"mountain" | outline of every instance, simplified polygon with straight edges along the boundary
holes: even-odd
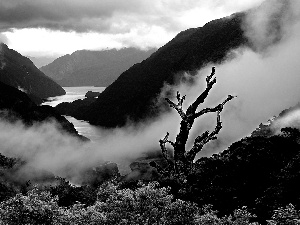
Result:
[[[239,13],[228,17],[212,21],[202,27],[189,29],[180,33],[172,40],[164,46],[159,49],[148,58],[142,62],[134,65],[120,75],[116,81],[114,82],[101,93],[96,101],[87,107],[79,107],[68,114],[80,119],[88,121],[92,124],[108,127],[123,126],[128,119],[136,121],[149,117],[154,116],[161,110],[158,106],[154,105],[154,100],[160,92],[165,83],[175,83],[179,75],[187,71],[193,73],[210,62],[217,63],[226,59],[227,53],[231,50],[247,43],[247,39],[243,36],[242,23],[245,14]]]
[[[32,61],[37,68],[39,68],[43,66],[47,65],[55,60],[58,57],[52,56],[39,56],[35,57],[31,56],[25,56],[28,58]]]
[[[109,85],[124,71],[136,63],[140,62],[150,56],[155,50],[151,49],[147,51],[143,51],[135,48],[125,48],[120,50],[112,49],[113,50],[96,51],[80,50],[68,55],[63,56],[57,59],[48,65],[41,67],[40,70],[44,72],[48,76],[52,78],[62,86],[100,86],[105,87]]]
[[[31,60],[23,56],[17,52],[13,50],[8,48],[8,46],[4,44],[0,44],[0,60],[1,64],[0,71],[0,81],[6,84],[21,90],[25,92],[34,99],[38,98],[42,99],[55,96],[64,95],[65,93],[64,89],[43,73],[33,64]]]
[[[54,119],[61,125],[62,131],[67,132],[72,135],[85,139],[81,136],[77,132],[72,123],[71,123],[64,117],[57,113],[55,109],[49,106],[39,106],[34,103],[25,93],[13,87],[0,82],[0,118],[3,120],[13,121],[18,120],[22,120],[24,124],[30,126],[37,122],[50,121]]]

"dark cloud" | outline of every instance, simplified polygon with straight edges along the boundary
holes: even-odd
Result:
[[[149,3],[143,1],[133,0],[124,1],[110,0],[112,1],[104,0],[89,0],[85,1],[79,0],[43,0],[39,1],[31,0],[9,0],[11,1],[2,0],[0,3],[0,28],[2,31],[12,28],[35,28],[42,27],[56,30],[69,31],[71,30],[79,32],[95,31],[106,32],[113,32],[113,29],[118,26],[124,26],[127,21],[123,21],[123,24],[118,20],[123,18],[128,19],[129,22],[140,22],[133,20],[138,20],[145,16],[149,16],[147,20],[160,21],[150,15],[155,11]]]
[[[246,1],[242,4],[239,3],[237,7],[228,0],[218,0],[210,1],[204,0],[200,1],[192,0],[185,1],[179,0],[167,0],[163,1],[157,0],[127,0],[125,1],[119,0],[43,0],[0,0],[0,30],[4,31],[13,28],[19,29],[24,28],[46,28],[55,30],[83,32],[93,31],[107,33],[127,31],[138,24],[142,24],[151,26],[155,25],[167,28],[167,29],[176,30],[187,29],[180,23],[180,17],[187,12],[199,8],[203,8],[212,11],[216,8],[227,10],[231,13],[244,8],[249,5],[250,1]]]
[[[113,12],[118,9],[111,4],[104,5],[109,2],[103,1],[99,4],[100,1],[87,1],[87,3],[83,3],[83,1],[60,1],[56,0],[50,1],[25,1],[13,0],[8,3],[4,2],[0,2],[0,25],[2,30],[13,28],[35,28],[42,27],[51,29],[67,31],[74,30],[81,32],[95,29],[98,30],[103,30],[108,29],[105,24],[107,19],[112,16]],[[98,23],[90,24],[96,18]]]

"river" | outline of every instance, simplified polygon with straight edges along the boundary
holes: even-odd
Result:
[[[91,91],[98,92],[102,93],[101,92],[105,90],[105,87],[104,87],[83,86],[85,87],[62,87],[66,90],[66,95],[53,97],[49,98],[47,102],[43,103],[43,105],[49,105],[53,107],[63,102],[70,102],[74,101],[78,99],[84,99],[85,97],[86,92]],[[70,122],[74,124],[75,129],[77,130],[79,134],[84,136],[88,138],[92,141],[96,141],[100,139],[100,135],[97,127],[95,126],[90,125],[88,122],[75,119],[75,118],[69,116],[65,116]]]

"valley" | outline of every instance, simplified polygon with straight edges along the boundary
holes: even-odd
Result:
[[[54,7],[53,2],[0,3],[0,224],[154,224],[273,225],[298,224],[300,219],[300,163],[300,96],[299,85],[300,31],[299,2],[295,0],[271,0],[234,4],[227,1],[215,3],[185,2],[153,1],[150,6],[145,1],[121,3],[117,1],[104,6],[102,2],[62,1]],[[200,15],[208,16],[206,22],[200,23]]]

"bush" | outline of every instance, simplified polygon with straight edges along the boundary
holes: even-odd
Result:
[[[58,212],[59,208],[57,204],[57,198],[52,197],[49,192],[40,191],[36,186],[34,189],[28,192],[26,196],[22,195],[23,194],[18,194],[14,197],[6,201],[0,203],[0,216],[2,224],[52,224],[53,220]]]
[[[247,207],[242,207],[242,209],[238,209],[234,211],[233,215],[227,216],[221,217],[223,218],[218,218],[217,213],[218,212],[213,210],[211,205],[207,205],[203,207],[201,211],[202,211],[201,215],[198,215],[196,219],[196,223],[198,224],[205,225],[258,225],[258,223],[253,222],[252,224],[250,221],[251,218],[255,218],[256,216],[251,214],[248,210]]]
[[[217,211],[213,210],[211,205],[207,205],[200,209],[193,203],[188,202],[173,198],[169,193],[169,188],[158,188],[158,183],[154,182],[147,184],[139,184],[139,187],[134,190],[128,189],[120,189],[118,185],[110,182],[102,186],[98,189],[97,200],[93,205],[87,206],[78,202],[70,207],[59,207],[57,197],[52,197],[49,192],[40,190],[36,187],[29,191],[26,195],[20,194],[1,203],[0,206],[0,225],[23,224],[50,224],[65,225],[70,224],[74,225],[89,224],[94,225],[98,224],[111,225],[151,224],[170,225],[192,224],[207,225],[257,225],[259,224],[250,220],[256,216],[251,214],[246,207],[234,211],[232,216],[217,217]],[[271,220],[267,221],[269,225],[296,225],[300,224],[300,213],[290,204],[283,208],[274,211]]]
[[[178,200],[174,200],[172,195],[168,194],[170,189],[164,188],[158,188],[158,182],[152,182],[147,185],[143,185],[135,190],[125,189],[118,190],[117,186],[110,183],[105,187],[103,185],[99,190],[98,194],[97,209],[105,214],[107,224],[193,224],[196,213],[198,209],[195,204]]]
[[[295,208],[292,204],[290,204],[285,207],[280,207],[279,209],[275,210],[272,216],[272,220],[269,220],[268,223],[270,225],[299,225],[300,223],[300,213]]]
[[[52,197],[50,193],[45,191],[41,191],[36,187],[25,195],[19,194],[14,197],[0,204],[0,224],[115,224],[185,224],[194,224],[195,215],[199,211],[195,204],[179,200],[174,200],[172,195],[169,194],[169,189],[165,188],[159,188],[158,183],[154,182],[147,185],[141,185],[136,190],[126,189],[118,189],[117,185],[112,183],[108,183],[99,187],[96,203],[87,207],[83,204],[77,203],[70,207],[58,207],[58,197]]]

